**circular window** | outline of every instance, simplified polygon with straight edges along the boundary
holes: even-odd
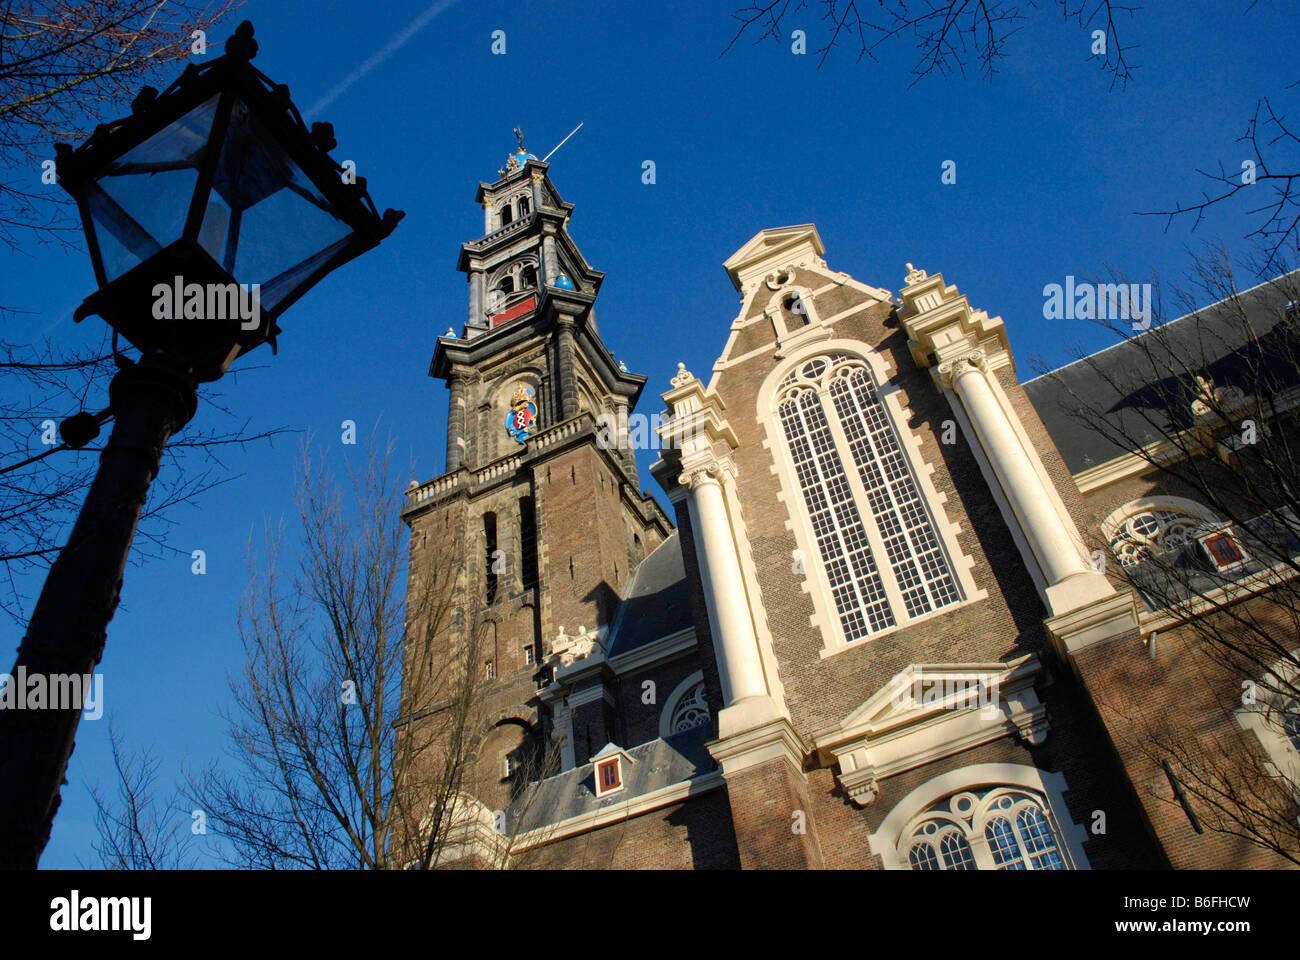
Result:
[[[952,810],[963,817],[969,817],[974,809],[977,799],[973,794],[967,793],[956,795],[952,802]]]
[[[819,358],[804,365],[800,372],[803,377],[809,379],[817,379],[827,368],[827,361],[823,359]]]
[[[1131,528],[1135,534],[1145,537],[1151,537],[1159,531],[1159,524],[1155,517],[1151,514],[1147,513],[1135,517],[1131,522]]]

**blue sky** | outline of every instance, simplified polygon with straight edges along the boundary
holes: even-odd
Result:
[[[1074,342],[1093,350],[1107,344],[1084,324],[1043,320],[1043,285],[1116,269],[1171,278],[1186,271],[1188,246],[1219,235],[1236,247],[1247,230],[1241,207],[1212,216],[1195,234],[1134,213],[1196,198],[1202,186],[1196,167],[1238,169],[1246,155],[1236,139],[1261,95],[1290,107],[1298,26],[1288,4],[1153,3],[1120,27],[1134,44],[1135,79],[1122,91],[1089,59],[1089,35],[1046,4],[1016,37],[994,80],[932,78],[908,88],[914,52],[904,44],[865,64],[843,50],[818,71],[815,55],[793,56],[789,43],[740,44],[723,58],[737,0],[648,4],[399,1],[368,5],[252,0],[236,16],[253,20],[261,48],[256,64],[309,109],[385,48],[390,51],[315,116],[335,124],[338,160],[354,159],[378,205],[405,209],[407,218],[383,246],[332,275],[285,316],[279,354],[245,358],[261,367],[220,385],[226,404],[257,427],[313,431],[336,465],[364,450],[338,444],[340,421],[353,419],[363,435],[381,418],[420,481],[443,469],[445,388],[425,375],[436,336],[465,318],[467,284],[455,267],[459,244],[483,232],[476,184],[494,178],[520,125],[530,151],[542,156],[582,120],[586,126],[551,159],[551,180],[576,208],[569,229],[590,263],[607,274],[598,310],[605,343],[634,371],[650,377],[641,410],[654,413],[679,360],[703,377],[723,345],[738,300],[720,264],[761,228],[812,221],[819,228],[831,267],[896,292],[907,260],[957,285],[973,304],[1005,319],[1022,380],[1034,376],[1033,360],[1065,364]],[[226,679],[242,662],[234,618],[245,581],[245,548],[264,522],[291,521],[296,435],[229,455],[234,480],[173,517],[172,544],[207,551],[208,573],[194,577],[187,555],[131,567],[102,665],[107,709],[131,746],[154,748],[166,778],[222,753]],[[37,248],[0,259],[4,303],[32,313],[11,324],[5,338],[23,342],[46,334],[67,342],[98,340],[97,320],[74,327],[70,312],[94,286],[86,255]],[[85,781],[111,787],[106,719],[83,723],[45,867],[91,862],[92,814]],[[819,36],[816,10],[793,15],[788,25]],[[507,54],[491,54],[491,33],[506,30]],[[957,162],[957,184],[939,181],[944,160]],[[22,632],[4,622],[0,635],[13,650]],[[656,164],[656,184],[641,183],[645,159]],[[425,22],[403,45],[395,43],[423,16]]]

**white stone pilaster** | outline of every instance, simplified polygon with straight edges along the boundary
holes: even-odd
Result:
[[[757,585],[747,580],[739,552],[748,548],[739,524],[731,479],[737,473],[732,454],[738,444],[734,432],[722,416],[722,402],[680,364],[671,390],[663,395],[671,414],[659,429],[664,451],[663,461],[652,470],[675,468],[677,488],[685,493],[726,708],[719,714],[719,734],[722,739],[786,716],[779,680],[774,675],[774,658],[765,654],[757,632],[755,613],[751,606],[758,596]]]
[[[939,369],[944,382],[959,398],[1004,492],[1016,514],[1047,581],[1054,585],[1073,575],[1090,571],[1042,485],[1025,449],[992,388],[983,354],[976,352],[960,359],[943,365]]]
[[[767,696],[767,690],[738,557],[736,553],[719,474],[724,467],[715,460],[682,475],[678,481],[690,491],[690,508],[705,593],[717,639],[718,664],[728,704],[751,697]]]
[[[937,367],[940,381],[973,435],[969,437],[997,497],[1008,524],[1038,581],[1050,614],[1056,616],[1113,594],[1113,588],[1105,576],[1094,571],[1085,556],[1080,535],[1023,429],[1003,397],[992,370],[1014,365],[1002,320],[972,308],[955,287],[945,284],[941,274],[931,276],[909,264],[899,317],[910,338],[912,355],[920,367]]]

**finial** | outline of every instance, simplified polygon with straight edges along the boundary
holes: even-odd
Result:
[[[677,363],[677,375],[672,378],[670,382],[675,387],[681,387],[695,379],[693,374],[686,369],[684,362]]]
[[[456,335],[454,331],[454,328],[449,326],[448,330],[443,337],[456,338]]]
[[[238,25],[233,36],[226,41],[225,48],[227,54],[246,60],[254,59],[258,51],[258,44],[254,37],[254,28],[250,21],[245,20]]]
[[[513,130],[516,137],[518,150],[523,153],[525,149],[523,139],[523,134],[520,128],[516,126]]]
[[[917,269],[910,262],[905,265],[907,270],[905,283],[909,285],[922,279],[925,279],[928,275],[926,271]]]

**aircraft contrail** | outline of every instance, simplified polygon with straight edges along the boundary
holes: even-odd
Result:
[[[305,112],[304,117],[316,115],[332,103],[358,81],[376,67],[380,65],[441,13],[456,4],[459,0],[437,0],[383,47],[367,59],[354,71]]]

